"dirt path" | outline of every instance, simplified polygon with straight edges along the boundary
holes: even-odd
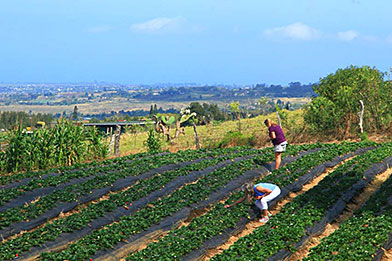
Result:
[[[381,260],[383,261],[387,261],[392,260],[392,248],[388,250],[388,251],[384,249],[383,248],[384,252],[384,255]]]
[[[261,223],[257,219],[250,222],[246,225],[245,229],[240,232],[239,234],[231,236],[224,244],[214,249],[208,250],[204,259],[201,260],[210,260],[212,257],[221,253],[235,243],[240,238],[246,236],[250,234],[257,228],[265,224]],[[309,190],[314,187],[323,179],[330,173],[334,171],[334,170],[345,162],[353,158],[349,158],[332,168],[327,169],[326,171],[316,178],[309,183],[304,185],[301,191],[295,193],[291,193],[284,199],[276,204],[275,207],[269,210],[273,215],[279,214],[280,209],[293,200],[293,199]]]
[[[307,256],[309,252],[310,248],[314,247],[320,244],[321,240],[331,234],[336,230],[337,230],[342,222],[348,219],[353,215],[354,211],[360,208],[371,196],[380,186],[381,184],[391,176],[392,172],[392,167],[386,171],[376,176],[374,180],[365,188],[363,192],[356,196],[354,198],[350,203],[348,203],[343,213],[331,224],[327,224],[324,232],[318,236],[310,238],[306,244],[290,257],[289,261],[300,260]],[[392,249],[389,252],[389,258],[384,260],[392,260]]]

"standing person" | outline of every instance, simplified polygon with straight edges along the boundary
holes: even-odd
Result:
[[[271,140],[275,148],[275,160],[276,164],[275,165],[275,169],[278,169],[281,163],[281,153],[285,151],[286,150],[287,142],[285,137],[283,131],[279,125],[273,122],[269,119],[266,119],[264,122],[265,124],[268,128],[270,140]]]
[[[281,192],[280,188],[277,185],[269,183],[260,183],[253,185],[249,183],[245,183],[247,184],[242,185],[241,190],[245,193],[244,197],[229,205],[225,205],[225,208],[229,208],[247,199],[250,201],[252,196],[256,199],[255,204],[261,211],[263,217],[259,221],[264,223],[268,221],[270,216],[273,216],[268,210],[268,202],[276,198]]]

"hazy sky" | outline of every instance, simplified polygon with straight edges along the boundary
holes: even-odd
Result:
[[[293,81],[305,83],[314,82],[330,73],[353,64],[374,66],[383,71],[388,71],[392,65],[392,0],[240,0],[74,0],[0,0],[0,82],[86,82],[101,81],[136,84],[145,83],[176,83],[193,82],[205,84],[223,83],[232,84],[251,84],[255,83],[286,84]]]

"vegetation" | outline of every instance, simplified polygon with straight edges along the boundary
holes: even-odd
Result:
[[[236,102],[232,101],[229,105],[229,109],[231,112],[235,117],[238,121],[238,132],[241,133],[241,123],[240,118],[241,120],[241,114],[240,105],[239,101]]]
[[[390,200],[392,196],[392,176],[390,176],[372,196],[368,200],[362,207],[355,212],[354,216],[343,222],[335,232],[323,239],[321,243],[315,247],[310,249],[310,253],[305,260],[336,259],[334,260],[354,258],[358,260],[380,260],[383,251],[379,251],[383,246],[385,249],[385,243],[392,240],[392,235],[390,231],[392,226],[392,203]]]
[[[199,217],[194,218],[188,226],[184,226],[178,229],[171,230],[169,234],[157,242],[152,243],[145,249],[139,252],[135,252],[128,257],[129,260],[142,260],[148,257],[157,257],[177,260],[189,254],[192,250],[200,248],[203,243],[217,235],[224,233],[225,229],[236,227],[236,223],[242,219],[246,219],[247,210],[249,209],[249,205],[245,203],[240,206],[228,209],[224,208],[225,203],[221,202],[212,205],[207,213]],[[256,183],[263,182],[273,182],[283,187],[292,183],[298,178],[306,174],[309,169],[313,168],[322,163],[355,148],[359,144],[346,144],[346,147],[334,144],[317,144],[312,147],[322,146],[326,146],[325,149],[306,155],[278,170],[275,170],[269,175],[254,182]],[[243,195],[240,191],[232,194],[226,202],[231,203]],[[177,247],[182,244],[185,247]]]
[[[65,120],[61,120],[52,128],[42,128],[30,133],[25,131],[19,126],[7,132],[5,140],[9,144],[1,151],[0,158],[0,166],[3,171],[14,172],[26,170],[43,169],[55,166],[67,166],[91,159],[104,158],[107,154],[107,148],[97,130],[93,128],[89,129],[74,124]]]
[[[217,121],[212,121],[207,124],[197,126],[197,130],[200,146],[206,148],[213,148],[245,145],[259,147],[269,146],[271,144],[267,142],[268,134],[267,129],[263,123],[266,118],[270,118],[277,123],[277,116],[276,113],[262,115],[252,118],[246,118],[241,120],[242,135],[238,133],[238,120],[233,120],[221,122]],[[282,120],[282,126],[289,143],[311,142],[315,142],[319,139],[321,139],[320,135],[313,135],[310,137],[304,129],[303,118],[303,111],[299,110],[293,111],[289,111],[282,109],[280,113]],[[136,132],[128,133],[121,136],[121,142],[120,153],[125,154],[143,152],[147,150],[143,143],[148,138],[148,133],[142,129]],[[183,130],[185,135],[179,135],[176,139],[172,139],[170,142],[164,141],[165,139],[161,134],[160,138],[162,141],[162,150],[169,150],[174,152],[180,150],[195,148],[195,142],[190,137],[194,136],[194,131],[193,126],[186,126],[180,130]],[[175,137],[176,129],[171,129],[170,132],[171,137]]]
[[[276,216],[273,216],[266,226],[262,226],[256,229],[250,234],[242,238],[221,254],[215,257],[213,260],[232,260],[240,257],[244,259],[266,259],[275,255],[281,250],[286,250],[290,252],[295,252],[297,248],[302,245],[297,244],[308,234],[310,234],[311,228],[323,220],[324,217],[330,215],[328,212],[341,197],[363,178],[365,171],[375,164],[381,162],[391,154],[391,144],[384,144],[384,145],[358,156],[342,165],[329,174],[315,187],[298,196],[292,201],[285,205]],[[345,202],[351,198],[344,198]],[[320,260],[317,256],[316,260]]]
[[[145,145],[147,148],[149,153],[150,152],[155,153],[160,151],[162,146],[161,142],[157,136],[153,128],[148,131],[148,137],[146,141],[145,140]]]
[[[214,99],[226,102],[225,108],[219,108],[217,104],[193,102],[184,110],[163,114],[164,110],[155,104],[145,113],[156,122],[155,129],[148,130],[131,126],[122,137],[122,153],[148,152],[100,162],[94,160],[107,157],[107,144],[95,128],[85,128],[63,119],[52,128],[41,128],[28,132],[23,128],[40,120],[49,121],[42,115],[6,112],[0,114],[0,123],[16,126],[1,136],[0,169],[4,172],[23,172],[0,176],[0,233],[3,239],[0,245],[0,259],[8,260],[20,257],[29,259],[36,254],[40,260],[92,260],[121,245],[132,243],[147,233],[149,238],[156,229],[165,234],[142,250],[132,252],[127,259],[131,260],[158,259],[179,260],[189,258],[189,254],[204,250],[209,241],[232,234],[256,217],[246,201],[227,209],[223,207],[244,196],[238,189],[245,180],[273,183],[281,187],[283,196],[279,200],[294,191],[298,191],[319,174],[325,173],[314,187],[288,200],[266,225],[259,226],[249,235],[243,237],[212,260],[252,259],[280,259],[293,253],[312,235],[315,229],[329,222],[379,173],[390,167],[391,143],[378,144],[370,141],[368,136],[379,131],[386,131],[392,121],[392,109],[388,103],[392,98],[392,83],[384,80],[385,74],[374,68],[351,66],[321,79],[312,89],[317,95],[304,110],[291,111],[292,105],[288,102],[268,100],[267,96],[281,95],[294,96],[311,88],[297,83],[290,83],[289,87],[258,85],[244,88],[200,87],[188,92],[189,87],[132,90],[107,90],[103,93],[83,93],[86,102],[96,99],[116,98],[145,100],[154,99],[206,100],[208,91]],[[366,204],[336,231],[311,250],[307,260],[330,259],[374,259],[391,238],[391,177]],[[283,156],[297,156],[278,170],[268,171],[265,167],[274,160],[273,146],[255,150],[251,147],[266,147],[268,134],[263,122],[268,117],[277,123],[278,116],[290,145]],[[355,137],[363,141],[326,144],[315,142],[326,137],[342,138]],[[77,96],[65,102],[75,105],[69,117],[75,120],[83,116],[77,104]],[[361,101],[365,105],[363,133],[358,126]],[[177,226],[182,214],[196,210],[186,217],[189,224]],[[251,96],[255,99],[246,106],[240,106]],[[118,120],[119,113],[109,113],[112,120]],[[42,94],[29,94],[42,102]],[[340,163],[333,171],[325,169]],[[190,148],[198,149],[169,153]],[[52,92],[46,96],[56,99]],[[303,145],[293,145],[301,142],[311,143]],[[86,159],[94,162],[82,164]],[[40,195],[34,199],[28,195]],[[238,102],[226,103],[234,99]]]
[[[392,108],[389,103],[392,99],[392,82],[384,80],[385,74],[375,68],[371,68],[367,66],[361,67],[350,66],[344,69],[340,69],[326,77],[320,79],[320,82],[313,87],[314,91],[320,96],[314,98],[308,106],[304,117],[306,122],[314,131],[328,134],[332,133],[343,138],[348,137],[350,133],[356,135],[360,132],[358,126],[359,120],[358,113],[361,109],[360,100],[364,102],[364,131],[369,133],[386,130],[392,121]]]
[[[11,203],[14,207],[8,207],[0,213],[0,231],[4,238],[0,245],[0,258],[6,260],[17,257],[29,259],[38,254],[42,260],[87,260],[96,258],[127,242],[131,242],[167,222],[175,223],[175,215],[189,209],[207,208],[203,214],[189,217],[189,225],[162,229],[167,235],[148,245],[144,250],[132,252],[128,259],[133,260],[164,257],[171,260],[180,260],[192,252],[201,248],[209,240],[238,229],[238,223],[244,224],[251,221],[249,205],[244,202],[226,210],[223,205],[231,203],[244,195],[237,191],[247,173],[255,173],[260,167],[274,159],[273,147],[257,150],[247,147],[235,147],[226,149],[206,150],[191,150],[174,153],[133,155],[99,163],[79,165],[80,169],[65,168],[50,175],[20,176],[20,183],[7,185],[0,194],[2,208]],[[284,190],[291,191],[300,184],[309,182],[309,171],[328,161],[335,161],[336,157],[363,148],[368,148],[368,152],[344,163],[312,189],[291,200],[266,225],[256,229],[257,233],[242,238],[230,248],[214,259],[219,260],[231,260],[240,256],[249,258],[259,256],[267,258],[282,249],[294,250],[293,246],[306,232],[310,226],[324,217],[325,213],[340,196],[351,189],[356,182],[362,180],[365,171],[375,163],[379,163],[391,155],[391,143],[386,143],[376,147],[375,143],[366,141],[358,143],[290,145],[284,156],[299,155],[290,163],[262,176],[256,175],[254,182],[267,182],[277,184]],[[382,210],[391,191],[385,188],[383,196],[378,196],[373,205]],[[44,195],[34,200],[22,197],[25,193],[43,191]],[[58,216],[67,204],[73,205],[66,213],[47,223],[48,216]],[[389,230],[383,229],[377,238],[377,242],[384,242]],[[227,193],[227,188],[235,185],[232,195]],[[305,150],[312,150],[305,154],[297,155]],[[56,247],[61,247],[61,251],[54,251]]]
[[[42,113],[34,114],[30,114],[25,112],[5,111],[4,112],[0,112],[0,129],[11,129],[12,127],[21,126],[22,128],[31,127],[35,127],[37,124],[37,122],[42,121],[48,123],[52,121],[53,121],[53,116],[49,114],[40,114]]]

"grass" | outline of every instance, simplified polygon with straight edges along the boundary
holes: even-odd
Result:
[[[262,147],[270,145],[270,143],[266,141],[268,137],[268,131],[264,124],[264,120],[269,118],[276,122],[277,122],[277,116],[275,112],[269,115],[262,115],[254,118],[246,119],[241,119],[241,129],[245,137],[248,137],[253,140],[253,145],[256,147]],[[197,128],[201,146],[204,147],[211,148],[216,147],[226,134],[231,131],[238,131],[238,121],[227,121],[216,124],[216,123],[207,125],[199,126]],[[143,131],[135,134],[128,133],[121,135],[120,146],[120,154],[125,155],[133,153],[143,152],[147,150],[143,144],[147,137],[147,132]],[[195,149],[195,140],[193,127],[185,127],[185,135],[180,134],[180,136],[170,142],[166,142],[164,137],[161,134],[161,139],[163,143],[162,149],[174,152],[186,149]],[[298,110],[296,111],[288,111],[288,120],[282,122],[284,132],[289,141],[294,140],[294,136],[299,136],[303,123],[302,110]],[[175,129],[171,129],[172,136],[174,137]],[[292,143],[302,142],[299,139]],[[229,144],[234,146],[239,144]]]

